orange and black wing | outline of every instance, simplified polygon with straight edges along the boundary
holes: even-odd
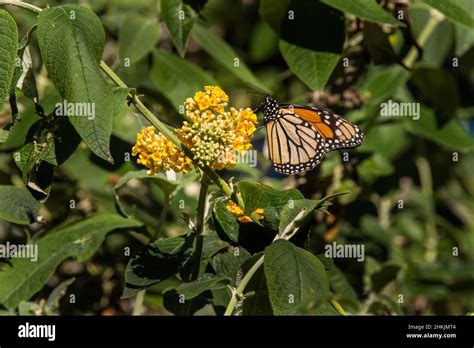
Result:
[[[291,110],[296,115],[311,125],[315,129],[316,129],[323,138],[326,152],[338,149],[351,148],[359,146],[364,141],[364,134],[358,126],[345,119],[329,110],[325,110],[312,107],[296,106],[286,105],[281,107]]]
[[[276,171],[283,174],[297,174],[314,168],[322,159],[325,153],[325,142],[322,135],[315,128],[312,124],[294,113],[291,109],[280,107],[278,117],[266,123],[269,156]]]

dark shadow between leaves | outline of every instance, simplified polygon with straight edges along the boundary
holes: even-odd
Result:
[[[292,0],[288,6],[288,10],[283,16],[280,28],[280,38],[287,42],[298,46],[320,52],[328,52],[340,54],[342,50],[345,35],[344,30],[344,20],[343,13],[326,5],[314,0]]]

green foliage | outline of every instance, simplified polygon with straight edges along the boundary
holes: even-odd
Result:
[[[303,314],[305,306],[312,304],[321,305],[328,300],[329,292],[329,283],[323,266],[317,257],[307,251],[297,247],[285,240],[278,240],[265,250],[265,255],[264,266],[270,300],[271,300],[274,315],[292,315]]]
[[[330,202],[328,200],[344,193],[339,193],[325,197],[324,199],[320,200],[297,199],[297,200],[290,199],[281,211],[281,217],[278,229],[280,238],[289,239],[291,235],[295,233],[300,228],[306,224],[315,210],[320,209],[325,211]]]
[[[336,0],[322,0],[322,2],[328,5],[350,14],[354,15],[362,19],[377,23],[385,23],[393,25],[405,25],[398,21],[390,14],[384,10],[377,4],[375,0],[356,0],[352,1]]]
[[[227,279],[224,277],[216,277],[209,274],[205,274],[200,278],[194,281],[187,283],[185,283],[178,287],[177,290],[178,294],[182,295],[189,300],[193,299],[197,296],[206,291],[212,290],[216,290],[224,288],[227,285],[223,282]]]
[[[201,89],[203,85],[216,85],[218,83],[204,71],[197,66],[183,59],[161,50],[156,50],[153,55],[153,67],[151,70],[152,80],[157,89],[178,109],[185,99],[190,96],[193,96],[195,92]]]
[[[455,1],[449,0],[443,1],[441,2],[433,0],[422,0],[427,4],[436,9],[445,15],[449,19],[453,21],[469,27],[474,27],[474,18],[460,6]]]
[[[450,121],[441,127],[438,127],[436,123],[436,117],[434,111],[422,106],[420,121],[416,126],[411,123],[406,124],[408,130],[413,133],[431,140],[447,148],[461,151],[462,152],[471,152],[474,148],[474,142],[473,137],[466,133],[462,126],[455,120]]]
[[[128,14],[125,18],[119,33],[119,45],[118,50],[119,56],[123,61],[128,58],[132,64],[137,62],[147,55],[154,48],[160,37],[160,27],[151,19],[144,20],[143,17],[135,14]]]
[[[0,185],[0,194],[2,198],[0,201],[0,219],[23,225],[27,225],[35,221],[37,218],[40,207],[40,205],[31,195],[26,189],[10,186]]]
[[[279,191],[263,185],[254,183],[247,181],[241,181],[236,185],[244,203],[246,215],[251,215],[257,208],[263,208],[265,212],[265,217],[262,224],[274,230],[277,230],[280,222],[282,210],[289,200],[297,200],[303,198],[302,193],[295,189],[283,190]]]
[[[194,237],[191,235],[161,239],[153,243],[147,245],[134,257],[128,263],[125,275],[126,286],[122,298],[130,297],[139,291],[169,278],[180,271],[191,257],[191,250]]]
[[[185,55],[188,39],[194,24],[197,19],[197,13],[188,5],[181,0],[164,0],[160,2],[162,16],[170,33],[173,42],[180,56],[184,57]]]
[[[227,43],[222,39],[203,26],[202,24],[197,23],[194,27],[192,33],[193,37],[207,53],[226,68],[230,73],[234,74],[243,82],[265,93],[271,93],[271,91],[262,84],[254,75],[245,63]]]
[[[302,80],[310,89],[320,90],[325,86],[338,62],[342,51],[344,39],[344,21],[341,13],[319,2],[307,1],[299,1],[291,0],[286,11],[282,11],[278,14],[280,38],[279,48],[282,55],[292,72]],[[316,31],[321,32],[332,32],[332,37],[322,37],[318,40],[313,40],[307,35],[300,34]],[[272,6],[268,4],[261,6]]]
[[[2,40],[0,44],[0,51],[2,55],[2,60],[0,66],[0,111],[2,108],[5,100],[9,92],[11,80],[12,79],[16,61],[15,60],[17,51],[18,35],[16,24],[14,20],[7,11],[0,9],[0,35],[2,36]]]
[[[43,287],[60,263],[69,257],[73,257],[82,262],[93,256],[97,249],[102,243],[106,235],[113,230],[121,228],[129,228],[138,227],[142,224],[130,219],[126,219],[114,214],[102,213],[92,216],[82,221],[70,223],[59,227],[37,242],[37,260],[33,262],[26,258],[18,258],[12,259],[11,264],[5,267],[0,274],[0,303],[9,309],[15,309],[20,302],[28,299]]]
[[[472,1],[413,1],[397,5],[407,16],[400,17],[390,2],[370,0],[254,0],[229,4],[229,0],[87,1],[79,5],[53,0],[37,16],[23,16],[24,8],[0,9],[0,209],[0,241],[38,246],[38,262],[14,256],[0,261],[0,314],[38,315],[79,314],[272,315],[463,315],[474,310],[472,279],[474,211],[473,102],[474,37]],[[160,173],[151,177],[138,163],[132,148],[140,130],[151,125],[178,144],[180,140],[169,135],[188,117],[182,103],[207,85],[218,85],[230,96],[229,106],[255,109],[268,92],[280,102],[328,108],[361,127],[366,137],[360,148],[330,152],[313,171],[285,178],[274,172],[266,155],[265,127],[255,132],[252,143],[257,155],[256,167],[243,163],[219,171],[194,167],[187,173]],[[58,102],[94,104],[95,117],[60,116]],[[362,247],[362,255],[329,256],[326,252],[332,247]],[[383,114],[386,107],[406,103],[415,107],[405,115]],[[69,290],[86,300],[71,307],[60,300]],[[160,152],[147,159],[151,161],[168,154]]]
[[[101,73],[99,66],[105,41],[105,34],[101,22],[93,12],[83,7],[74,5],[66,5],[41,11],[38,21],[38,40],[44,62],[50,77],[61,96],[70,103],[86,103],[94,106],[94,115],[68,115],[69,119],[79,134],[95,154],[108,161],[113,162],[109,149],[113,123],[113,118],[117,112],[120,101],[125,99],[125,95],[121,90],[115,89],[108,83]]]
[[[214,202],[213,211],[213,218],[216,223],[216,227],[222,231],[230,242],[238,243],[239,225],[237,221],[231,213],[226,209],[227,201],[225,198],[219,198]]]
[[[324,87],[328,80],[332,71],[336,66],[341,56],[335,53],[321,52],[317,52],[290,44],[284,41],[280,41],[280,50],[284,58],[293,72],[312,89],[320,90]]]

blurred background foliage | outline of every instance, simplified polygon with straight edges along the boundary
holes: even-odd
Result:
[[[257,169],[244,164],[222,173],[225,178],[253,179],[279,189],[296,187],[308,198],[319,198],[335,192],[350,191],[349,195],[339,197],[329,209],[332,215],[315,214],[307,243],[314,254],[322,254],[326,242],[365,244],[366,259],[363,263],[353,259],[336,259],[328,266],[331,290],[348,314],[464,314],[474,311],[474,138],[474,56],[473,1],[378,1],[381,12],[371,11],[356,16],[346,9],[348,1],[185,0],[182,8],[185,14],[183,25],[177,27],[166,11],[174,11],[173,3],[181,6],[181,1],[168,1],[169,8],[155,0],[113,0],[31,1],[40,8],[75,2],[90,8],[101,18],[107,37],[103,58],[129,86],[135,88],[159,118],[174,126],[179,126],[183,119],[179,105],[205,84],[219,84],[230,95],[231,103],[237,107],[257,107],[262,95],[247,92],[271,93],[277,100],[329,108],[359,125],[367,135],[364,144],[349,154],[349,161],[343,161],[344,152],[331,152],[318,168],[301,176],[285,177],[274,172],[265,154],[265,133],[259,130],[252,141],[259,152]],[[22,227],[0,220],[0,240],[24,241],[25,233],[34,238],[63,222],[86,217],[95,212],[116,212],[117,206],[144,223],[151,234],[159,228],[162,236],[182,235],[188,228],[185,216],[195,214],[199,187],[192,176],[179,185],[170,184],[163,175],[153,178],[122,178],[127,172],[140,170],[129,156],[138,131],[148,124],[133,109],[125,106],[114,122],[111,150],[116,164],[111,165],[96,156],[83,144],[54,172],[53,185],[47,184],[33,195],[46,203],[40,212],[45,222]],[[133,301],[120,299],[128,257],[123,248],[130,247],[133,256],[143,244],[138,234],[115,233],[108,237],[93,257],[85,262],[65,261],[31,303],[20,306],[20,313],[38,313],[38,303],[59,286],[81,299],[73,305],[64,298],[50,309],[63,314],[131,314]],[[19,96],[21,121],[16,124],[7,140],[0,144],[0,185],[22,185],[22,172],[14,162],[14,154],[28,142],[29,128],[39,119],[33,102],[25,96]],[[34,34],[30,47],[41,105],[48,114],[61,99],[43,68]],[[162,291],[178,281],[173,278],[149,289],[146,296],[144,314],[162,314],[172,312]],[[380,117],[380,103],[388,100],[421,103],[419,121],[409,117]],[[21,38],[36,22],[35,15],[24,10],[8,7],[18,24]],[[6,105],[0,116],[1,126],[8,122],[10,111]],[[441,3],[455,3],[455,7],[440,8],[444,15],[432,10]],[[165,208],[168,213],[164,226],[159,226],[159,215]],[[213,309],[205,305],[196,313],[213,314]],[[430,26],[429,34],[418,47],[416,43]],[[263,249],[254,240],[252,253]],[[294,10],[295,21],[286,15],[289,8]],[[42,182],[43,173],[38,169],[37,181]],[[402,24],[397,18],[398,10],[403,12]],[[74,283],[61,283],[73,277]],[[178,206],[183,199],[185,210]]]

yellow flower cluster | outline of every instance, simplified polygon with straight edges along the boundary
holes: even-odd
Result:
[[[220,88],[216,86],[205,86],[204,91],[195,92],[194,98],[188,98],[185,103],[187,121],[184,122],[182,127],[176,130],[181,140],[193,153],[194,161],[200,165],[210,167],[214,169],[221,169],[234,166],[237,161],[237,154],[249,150],[252,146],[250,142],[251,136],[256,129],[257,118],[250,108],[238,109],[230,107],[228,111],[224,110],[229,100],[227,94]],[[154,175],[158,170],[190,171],[191,160],[186,156],[170,141],[161,133],[156,134],[154,127],[148,127],[138,134],[136,143],[132,150],[134,156],[139,156],[138,163],[142,164],[149,168],[149,175]]]
[[[252,219],[248,216],[244,214],[244,212],[241,207],[237,205],[234,201],[230,200],[229,200],[227,205],[226,207],[228,211],[232,213],[239,222],[244,223],[252,222]],[[263,208],[257,208],[257,209],[252,212],[252,213],[257,219],[261,219],[263,218],[264,210]]]
[[[217,112],[218,113],[224,113],[224,109],[228,102],[229,98],[225,92],[221,90],[218,86],[205,86],[204,92],[200,91],[195,93],[194,100],[201,111],[209,109]]]
[[[197,92],[193,98],[188,98],[185,102],[186,115],[188,119],[178,131],[181,139],[187,147],[191,149],[197,162],[201,165],[209,166],[215,169],[221,169],[234,166],[236,162],[237,153],[252,149],[250,141],[252,133],[256,130],[257,116],[248,108],[238,110],[232,107],[225,111],[229,98],[218,86],[205,86],[205,90]]]
[[[186,173],[191,169],[191,160],[186,156],[169,140],[161,133],[156,134],[154,126],[150,126],[138,132],[136,143],[132,149],[133,156],[139,156],[138,161],[137,162],[149,168],[147,175],[154,175],[161,170],[165,171],[172,170],[176,172],[182,171]]]

